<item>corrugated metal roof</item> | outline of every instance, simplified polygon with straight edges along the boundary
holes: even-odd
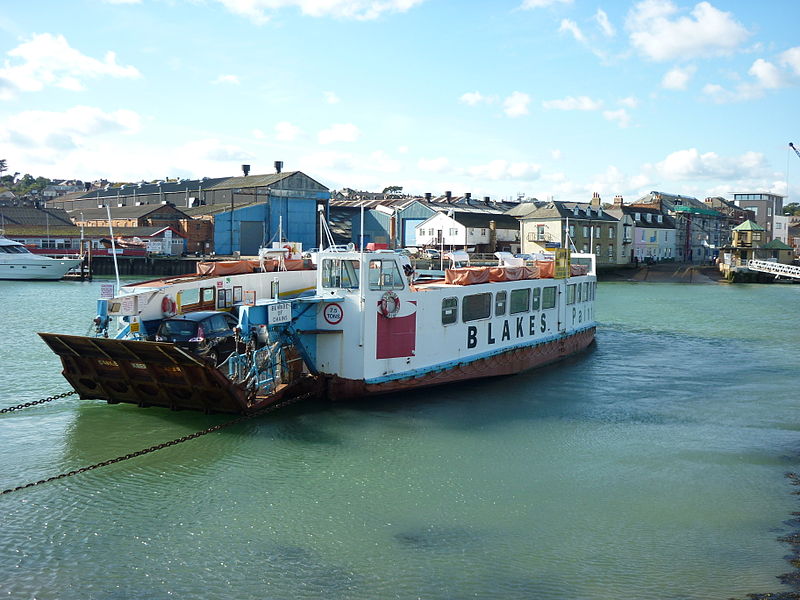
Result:
[[[180,214],[176,218],[181,218],[187,215],[182,210],[170,205],[160,204],[145,204],[138,206],[113,206],[109,207],[112,218],[140,218],[158,210],[167,207]],[[81,213],[83,216],[83,220],[90,220],[107,219],[108,213],[106,208],[94,208],[90,209],[73,209],[68,213],[72,218],[81,219]]]

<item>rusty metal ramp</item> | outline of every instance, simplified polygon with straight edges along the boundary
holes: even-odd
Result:
[[[246,413],[253,409],[253,394],[230,380],[217,368],[169,343],[113,339],[46,333],[38,333],[44,342],[61,358],[64,376],[83,399],[102,399],[112,403],[129,403],[141,406],[159,406],[175,410],[186,409],[207,412]]]

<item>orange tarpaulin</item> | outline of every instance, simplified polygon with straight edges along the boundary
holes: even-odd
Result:
[[[490,276],[489,269],[482,267],[464,267],[466,268],[448,269],[445,270],[445,283],[456,285],[471,285],[481,283],[486,283],[490,281]]]
[[[229,275],[254,272],[255,268],[258,264],[253,265],[252,261],[242,260],[238,261],[225,261],[201,262],[197,264],[197,274],[202,275]]]
[[[535,261],[537,266],[539,269],[539,278],[554,278],[554,261]]]
[[[571,276],[577,276],[586,275],[588,272],[588,265],[583,265],[571,264]]]
[[[512,281],[528,279],[534,279],[538,277],[538,268],[525,266],[515,267],[490,267],[490,280],[495,282],[506,281]]]

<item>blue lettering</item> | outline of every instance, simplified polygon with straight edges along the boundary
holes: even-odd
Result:
[[[506,341],[510,340],[510,337],[509,324],[508,320],[505,320],[504,323],[502,335],[502,341]]]
[[[492,334],[492,324],[490,321],[488,324],[488,333],[487,340],[488,344],[495,344],[496,341]]]
[[[516,337],[518,338],[523,337],[524,333],[523,332],[523,317],[518,317],[516,320]]]

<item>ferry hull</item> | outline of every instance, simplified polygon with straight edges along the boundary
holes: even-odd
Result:
[[[348,379],[336,376],[329,376],[326,383],[327,396],[332,400],[340,400],[399,392],[480,378],[511,375],[558,361],[585,350],[595,339],[595,326],[556,339],[531,346],[513,348],[485,357],[424,373],[378,382]]]

